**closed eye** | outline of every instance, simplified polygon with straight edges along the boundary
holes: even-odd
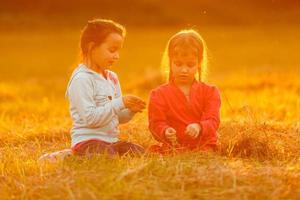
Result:
[[[173,63],[177,66],[181,66],[183,64],[180,62],[175,62]]]
[[[111,47],[113,48],[109,48],[109,51],[112,53],[116,52],[118,49],[117,47]]]
[[[192,68],[197,65],[195,64],[197,63],[192,62],[191,62],[187,64],[188,67]]]
[[[109,50],[111,54],[112,53],[113,53],[117,50],[111,49]]]

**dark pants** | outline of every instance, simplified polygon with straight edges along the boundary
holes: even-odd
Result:
[[[143,154],[145,151],[143,147],[139,145],[124,141],[120,141],[113,143],[109,143],[99,140],[95,139],[91,139],[91,140],[84,141],[79,143],[75,145],[72,149],[75,155],[82,155],[105,154],[105,153],[109,155],[110,156],[119,155],[121,156],[127,154]]]

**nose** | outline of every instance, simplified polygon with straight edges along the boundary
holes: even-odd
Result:
[[[115,59],[113,60],[118,60],[119,58],[119,53],[115,53],[113,57]]]
[[[182,69],[183,74],[184,73],[188,72],[188,67],[187,66],[183,66]]]

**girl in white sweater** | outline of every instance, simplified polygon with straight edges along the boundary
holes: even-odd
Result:
[[[70,103],[70,113],[73,120],[73,127],[71,131],[72,142],[71,146],[74,154],[82,155],[106,152],[111,155],[122,155],[128,152],[137,153],[143,153],[144,149],[141,146],[128,142],[118,140],[119,131],[118,127],[119,123],[125,123],[129,121],[136,112],[141,112],[145,107],[145,102],[138,97],[130,95],[126,96],[122,96],[120,85],[117,75],[108,69],[119,59],[119,52],[122,47],[125,35],[125,28],[119,24],[110,20],[96,19],[88,22],[82,32],[80,44],[83,61],[74,71],[69,82],[66,94]]]
[[[74,71],[71,77],[67,88],[66,95],[68,97],[70,105],[70,112],[73,122],[73,126],[71,132],[71,148],[41,156],[39,160],[49,160],[53,161],[57,158],[62,158],[71,154],[80,155],[88,155],[102,153],[106,153],[111,156],[116,155],[123,155],[127,153],[144,153],[144,148],[136,144],[124,141],[119,141],[118,137],[119,133],[118,127],[119,123],[126,123],[133,117],[135,113],[140,112],[145,108],[145,102],[138,97],[130,95],[122,96],[120,85],[117,75],[108,69],[119,59],[119,52],[122,47],[125,35],[125,28],[119,24],[110,20],[98,19],[88,21],[88,24],[82,29],[80,44],[82,57],[82,61]]]

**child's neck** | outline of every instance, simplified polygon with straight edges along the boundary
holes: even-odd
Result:
[[[106,78],[106,74],[104,69],[100,67],[96,66],[98,65],[93,64],[90,62],[86,61],[86,63],[84,60],[83,64],[92,70],[100,74],[105,78]]]
[[[190,93],[190,89],[194,81],[194,80],[190,82],[178,82],[175,80],[174,82],[177,87],[181,90],[189,102]]]
[[[191,85],[193,84],[183,83],[176,83],[175,81],[175,83],[179,89],[183,92],[186,97],[189,97]]]
[[[188,96],[190,92],[190,85],[178,85],[178,88],[186,95],[184,96]]]

